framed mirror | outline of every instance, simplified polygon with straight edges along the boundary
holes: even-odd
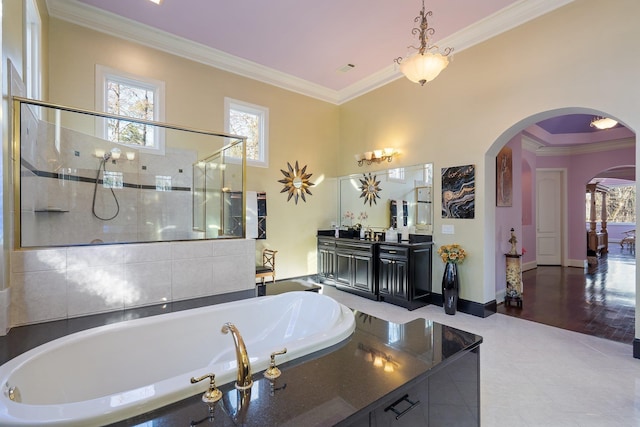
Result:
[[[354,227],[359,224],[379,231],[391,227],[404,229],[408,232],[418,234],[433,234],[433,164],[428,163],[404,167],[394,168],[373,172],[359,173],[343,176],[338,178],[339,201],[338,206],[339,211],[337,216],[340,220],[339,225],[343,228]],[[370,203],[370,198],[363,198],[363,182],[376,182],[376,203]]]

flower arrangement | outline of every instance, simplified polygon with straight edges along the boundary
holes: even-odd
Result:
[[[365,212],[360,212],[358,216],[358,220],[359,220],[361,224],[365,225],[368,218],[368,214]]]
[[[438,249],[438,253],[444,263],[450,263],[459,264],[463,262],[467,255],[465,250],[458,244],[452,244],[448,245],[443,245]]]
[[[352,225],[352,222],[355,217],[355,215],[353,212],[347,211],[346,211],[343,217],[344,217],[345,220],[349,220],[349,227],[353,226]]]

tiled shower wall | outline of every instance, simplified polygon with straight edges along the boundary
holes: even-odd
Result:
[[[204,237],[204,233],[193,231],[192,214],[192,166],[196,161],[196,151],[167,147],[164,155],[151,154],[111,143],[84,133],[62,128],[56,143],[55,125],[36,119],[29,109],[24,109],[21,142],[22,151],[21,184],[21,247],[77,245],[97,242],[111,243],[186,240]],[[115,146],[123,151],[119,160],[109,159],[106,163],[106,171],[121,173],[126,186],[112,190],[101,185],[105,172],[100,172],[97,188],[95,184],[101,159],[95,156],[96,150],[108,151]],[[96,215],[106,219],[118,212],[115,218],[104,222],[92,214],[94,190]],[[156,185],[159,177],[170,182],[169,187]],[[127,160],[126,152],[134,153],[135,159]]]
[[[250,239],[225,240],[74,247],[12,251],[11,255],[10,326],[17,326],[187,299],[251,289],[255,288],[255,241]]]

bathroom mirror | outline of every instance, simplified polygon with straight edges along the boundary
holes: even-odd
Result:
[[[338,206],[339,226],[349,228],[357,224],[375,229],[386,229],[393,225],[396,228],[404,228],[417,234],[431,234],[433,222],[432,189],[433,177],[433,164],[427,163],[372,172],[364,171],[338,178],[339,201]],[[363,182],[369,182],[371,177],[377,184],[376,188],[377,202],[371,204],[362,197],[363,191]]]

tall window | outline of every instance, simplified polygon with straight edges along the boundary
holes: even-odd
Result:
[[[40,58],[41,50],[41,20],[37,5],[35,0],[28,0],[24,3],[25,7],[24,13],[25,19],[24,31],[25,43],[25,54],[24,71],[26,91],[26,97],[34,99],[40,99],[41,95],[41,62]]]
[[[225,126],[226,132],[237,135],[247,137],[246,156],[248,165],[264,167],[268,167],[268,108],[236,100],[229,98],[225,98]],[[241,157],[241,152],[233,153],[236,157]]]
[[[164,89],[164,82],[149,79],[129,74],[98,65],[96,69],[96,97],[97,109],[116,115],[151,121],[163,121]],[[143,151],[153,152],[160,154],[164,154],[164,136],[161,129],[155,126],[118,119],[100,120],[100,131],[103,137],[109,141],[134,147]]]

